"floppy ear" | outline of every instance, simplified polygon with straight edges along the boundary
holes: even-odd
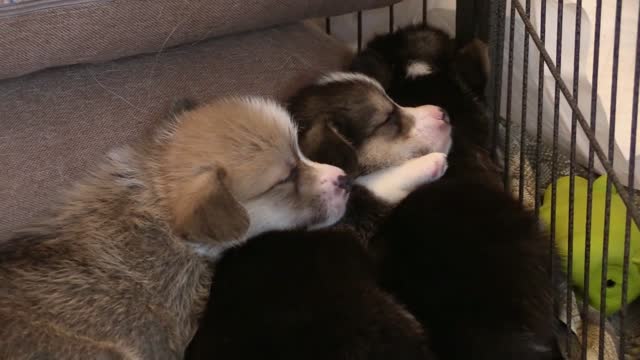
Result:
[[[226,171],[222,168],[207,167],[199,171],[177,191],[173,206],[174,226],[177,233],[184,235],[191,241],[216,244],[241,239],[247,232],[250,222],[248,214],[242,205],[231,194],[226,184]]]
[[[368,48],[364,50],[355,57],[352,62],[349,70],[366,75],[378,81],[384,89],[388,89],[390,87],[393,77],[393,68],[391,64],[385,60],[385,58],[376,51]]]
[[[490,62],[487,44],[478,39],[474,39],[458,51],[454,61],[456,70],[459,75],[466,84],[473,90],[476,95],[481,96],[484,94],[486,84],[490,75]]]
[[[323,129],[317,129],[318,133],[306,137],[301,143],[301,151],[311,160],[321,163],[329,164],[340,168],[348,174],[353,175],[357,173],[359,168],[356,150],[334,126],[326,121],[321,127]]]

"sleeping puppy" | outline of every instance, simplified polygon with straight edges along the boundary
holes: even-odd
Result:
[[[380,221],[390,209],[420,185],[440,178],[447,170],[449,163],[446,158],[452,146],[452,129],[448,113],[438,106],[426,105],[415,107],[401,106],[389,97],[379,82],[370,77],[358,73],[336,72],[324,76],[315,83],[300,90],[289,102],[289,107],[299,127],[301,150],[311,159],[340,167],[356,178],[356,182],[375,192],[375,197],[357,192],[350,202],[340,227],[356,233],[364,245]],[[423,177],[415,176],[422,171]]]
[[[454,40],[440,30],[420,25],[408,27],[389,34],[374,38],[360,54],[353,60],[351,67],[352,71],[365,74],[379,81],[392,99],[402,106],[420,106],[426,104],[437,105],[447,110],[453,129],[453,147],[449,155],[450,166],[445,177],[469,176],[470,170],[476,176],[485,175],[486,180],[500,179],[494,174],[499,171],[489,156],[489,134],[491,126],[483,100],[484,87],[488,78],[489,64],[488,53],[485,46],[479,41],[473,41],[456,52]]]
[[[477,42],[455,52],[453,41],[441,31],[430,28],[409,27],[374,39],[354,61],[352,68],[374,76],[384,83],[392,98],[402,105],[437,104],[449,112],[453,129],[453,147],[449,156],[450,168],[444,178],[435,183],[423,186],[401,203],[384,222],[370,244],[370,252],[375,255],[382,286],[404,304],[431,335],[431,347],[438,357],[445,359],[549,359],[554,354],[553,331],[557,323],[553,316],[553,287],[550,280],[549,263],[558,261],[549,247],[549,240],[539,229],[535,214],[526,211],[500,185],[500,174],[488,155],[488,122],[478,94],[489,74],[482,72],[475,77],[473,69],[486,69],[486,52]]]
[[[548,240],[539,230],[535,215],[523,210],[518,201],[502,190],[475,179],[453,178],[439,181],[420,188],[399,204],[382,224],[370,243],[370,252],[375,254],[381,287],[401,301],[430,334],[430,348],[442,359],[476,359],[480,360],[513,359],[552,359],[554,318],[553,313],[552,291],[547,266],[549,261]]]
[[[342,170],[308,160],[298,149],[296,130],[288,113],[273,102],[257,98],[221,99],[207,105],[182,112],[141,144],[116,151],[89,177],[74,186],[45,221],[19,233],[0,246],[0,359],[177,359],[182,357],[206,302],[212,272],[209,261],[226,249],[267,231],[295,228],[317,228],[333,224],[343,215],[350,187]]]
[[[412,359],[433,359],[427,344],[427,338],[420,325],[394,298],[377,286],[375,270],[364,245],[384,216],[399,202],[418,186],[439,179],[447,168],[446,153],[451,146],[451,130],[446,113],[438,107],[428,106],[413,108],[400,106],[390,99],[377,81],[359,74],[333,73],[301,90],[290,102],[289,108],[299,127],[301,149],[309,158],[343,167],[357,178],[343,220],[330,230],[310,232],[281,232],[265,234],[226,254],[217,266],[207,310],[200,327],[186,354],[186,359]]]
[[[290,101],[289,107],[299,127],[301,149],[309,157],[318,161],[335,164],[349,173],[359,176],[366,175],[376,170],[386,169],[430,153],[448,153],[451,146],[451,128],[448,115],[443,109],[436,106],[404,107],[399,105],[389,97],[379,82],[367,76],[355,73],[336,72],[326,75],[314,84],[299,91]]]
[[[268,233],[253,239],[244,246],[229,250],[216,266],[216,273],[207,309],[198,332],[187,350],[186,359],[209,359],[322,360],[331,359],[358,360],[371,359],[426,360],[434,359],[429,349],[426,336],[421,326],[403,306],[378,286],[373,263],[357,238],[347,231],[331,229],[308,232],[301,231]]]

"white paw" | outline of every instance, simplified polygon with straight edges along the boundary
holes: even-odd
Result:
[[[380,198],[391,204],[395,204],[401,201],[410,193],[420,186],[437,180],[444,175],[448,166],[446,154],[440,153],[432,153],[408,161],[402,164],[373,173],[357,179],[356,183],[363,185]]]
[[[415,159],[417,161],[416,168],[416,172],[422,175],[418,175],[421,181],[418,186],[423,184],[432,182],[441,178],[445,173],[448,168],[447,154],[441,153],[432,153]]]

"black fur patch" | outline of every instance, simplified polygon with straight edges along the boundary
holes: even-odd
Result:
[[[433,351],[442,359],[550,359],[553,329],[552,290],[546,265],[549,260],[548,241],[538,232],[536,218],[530,213],[522,209],[517,201],[503,191],[472,180],[448,179],[424,186],[413,193],[395,209],[372,241],[372,246],[378,248],[382,285],[408,307],[430,333]]]
[[[318,231],[314,232],[276,232],[257,237],[244,246],[232,250],[217,264],[214,285],[207,312],[203,320],[205,324],[189,346],[186,359],[276,359],[280,360],[319,359],[432,359],[426,346],[426,342],[419,325],[412,319],[407,317],[402,309],[392,298],[377,287],[372,265],[359,243],[345,232],[335,231]]]

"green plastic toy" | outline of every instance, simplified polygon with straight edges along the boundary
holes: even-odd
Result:
[[[606,311],[607,315],[613,314],[621,308],[626,211],[626,207],[612,184],[610,219],[608,264],[607,268]],[[606,198],[606,175],[595,180],[593,186],[593,206],[591,230],[591,242],[588,301],[595,309],[600,309],[600,297],[602,266],[605,204]],[[584,292],[585,243],[588,181],[580,177],[575,177],[575,196],[573,242],[573,266],[572,279],[574,287],[578,289],[578,295]],[[569,218],[569,193],[570,177],[562,177],[557,180],[556,222],[555,239],[559,255],[562,257],[565,270],[567,266]],[[629,303],[640,296],[640,232],[636,224],[632,220],[631,225],[631,239],[628,287],[628,299]],[[540,209],[540,217],[548,226],[551,221],[552,185],[545,190],[543,204]]]

